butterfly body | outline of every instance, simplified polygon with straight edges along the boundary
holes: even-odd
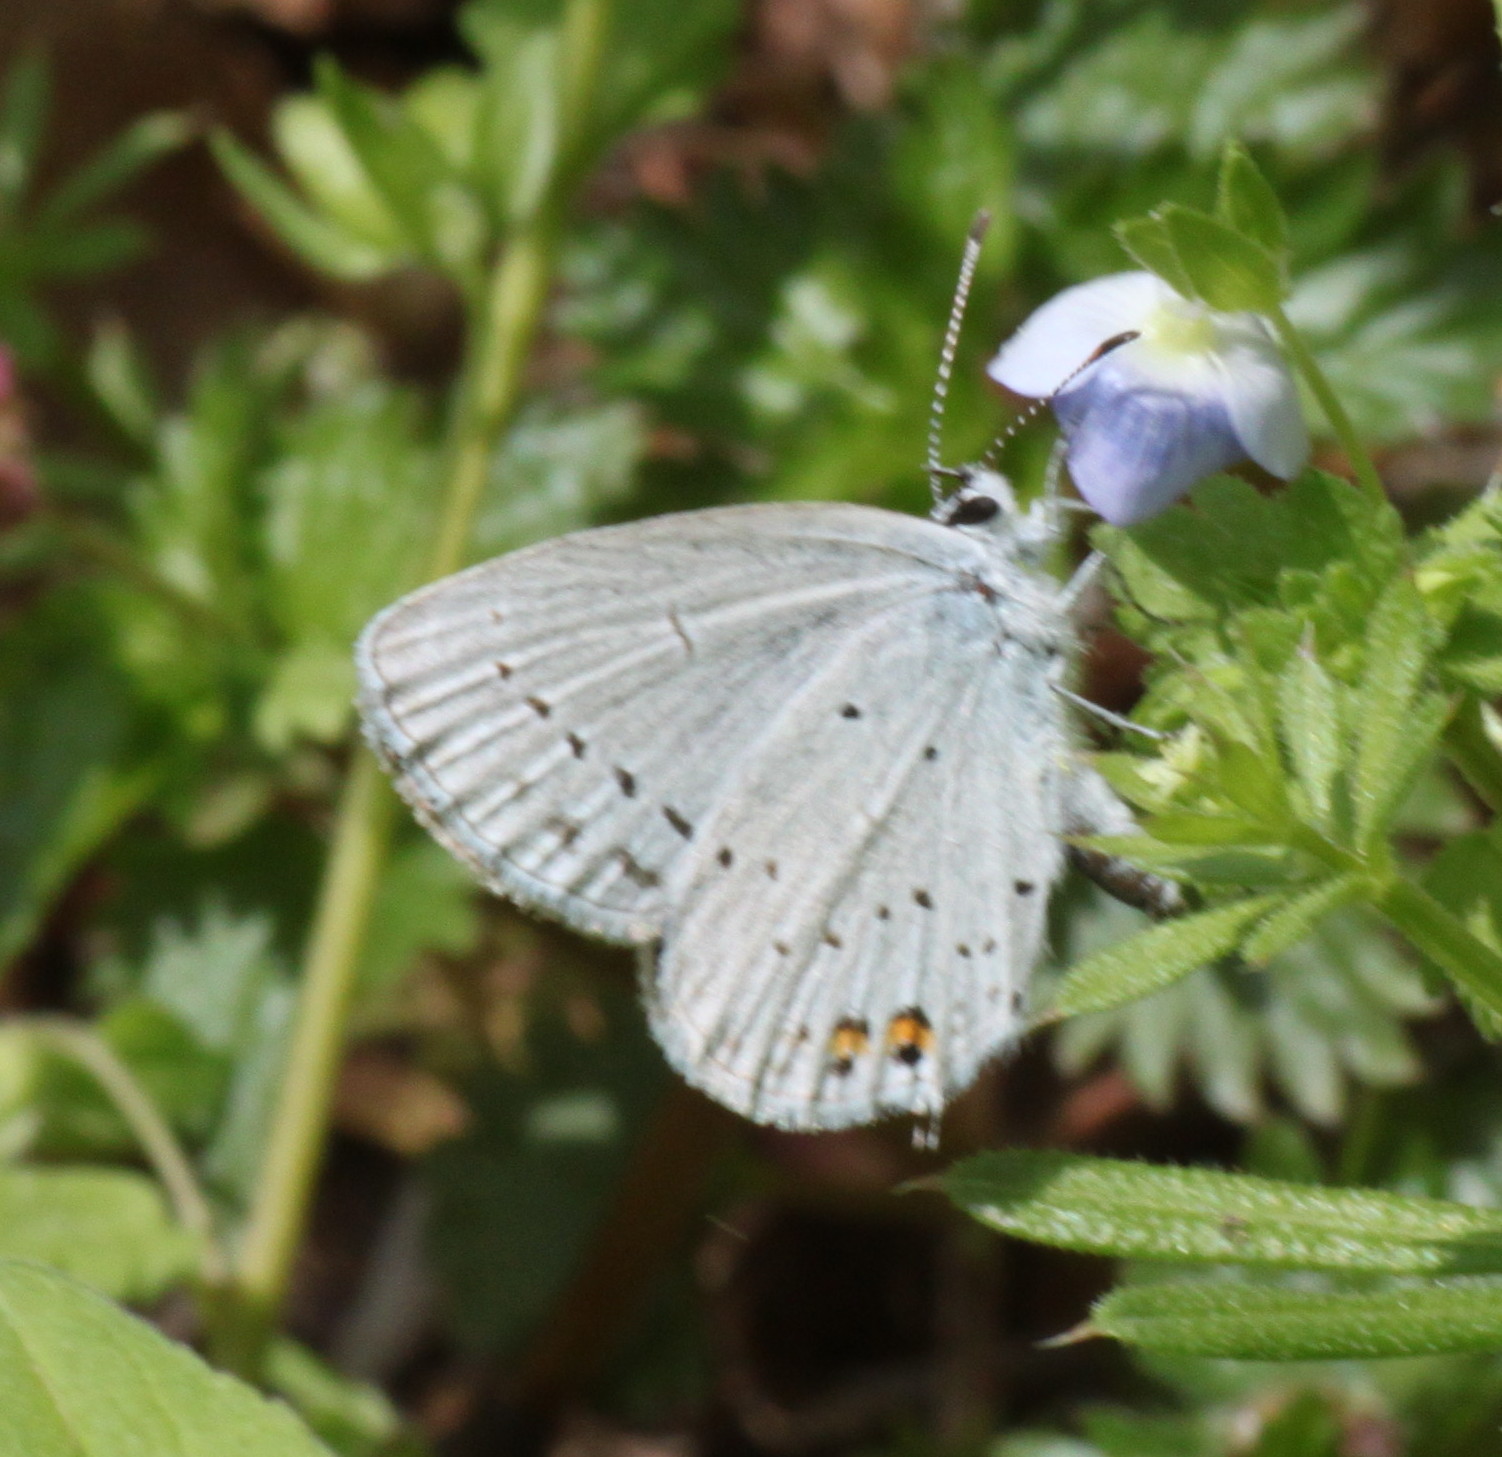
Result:
[[[1026,981],[1043,945],[1047,901],[1071,831],[1121,831],[1131,818],[1073,753],[1061,695],[1073,639],[1066,591],[1038,565],[1052,534],[1044,515],[1019,512],[1001,478],[978,473],[935,521],[849,504],[776,504],[718,508],[577,533],[487,562],[407,596],[372,621],[356,648],[366,732],[422,821],[494,891],[587,933],[644,948],[644,990],[651,1025],[671,1062],[715,1098],[759,1121],[809,1130],[845,1126],[895,1112],[936,1114],[1018,1030]]]

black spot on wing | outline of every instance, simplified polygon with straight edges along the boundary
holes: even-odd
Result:
[[[662,813],[672,828],[685,839],[692,838],[693,828],[689,821],[670,805],[663,805]]]
[[[637,783],[635,777],[630,771],[617,766],[614,770],[615,777],[622,793],[628,798],[635,797],[637,790]]]

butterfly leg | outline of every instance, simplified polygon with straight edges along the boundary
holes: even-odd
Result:
[[[1151,874],[1108,852],[1072,845],[1067,849],[1071,862],[1105,891],[1127,904],[1135,906],[1157,919],[1176,916],[1189,908],[1183,888],[1173,882]],[[1096,836],[1137,835],[1141,830],[1129,809],[1097,772],[1082,763],[1072,766],[1066,776],[1063,800],[1066,834]]]

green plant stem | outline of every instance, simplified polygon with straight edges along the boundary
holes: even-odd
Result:
[[[1344,408],[1309,349],[1280,306],[1273,311],[1271,318],[1286,352],[1318,401],[1361,485],[1379,500],[1385,499],[1385,491],[1373,461],[1360,440]]]
[[[393,820],[395,799],[373,754],[359,747],[342,792],[304,964],[299,999],[255,1193],[230,1286],[209,1315],[212,1354],[221,1364],[251,1379],[258,1375],[264,1348],[284,1303],[323,1148],[359,959]]]
[[[1477,937],[1455,916],[1419,886],[1397,876],[1390,881],[1376,902],[1377,908],[1415,948],[1439,966],[1461,990],[1476,1009],[1482,1011],[1493,1026],[1482,1030],[1502,1029],[1502,955]]]
[[[1502,755],[1487,726],[1485,705],[1478,699],[1466,698],[1446,726],[1443,741],[1447,755],[1471,788],[1494,814],[1502,814]]]
[[[371,753],[358,747],[340,801],[305,960],[291,1038],[256,1190],[232,1280],[208,1313],[212,1353],[219,1364],[250,1379],[259,1377],[267,1344],[285,1300],[327,1133],[330,1109],[358,966],[393,821],[395,799]],[[565,193],[556,178],[535,218],[513,231],[473,314],[453,431],[449,477],[427,566],[430,578],[460,567],[473,521],[485,488],[495,444],[516,411],[521,382],[555,267]],[[566,73],[574,106],[589,106],[609,15],[609,0],[570,0],[563,20]]]
[[[194,1171],[165,1118],[126,1064],[91,1028],[63,1017],[43,1017],[29,1023],[47,1044],[90,1074],[123,1118],[163,1187],[179,1224],[199,1243],[201,1279],[211,1288],[222,1280],[227,1268],[217,1239],[212,1211],[197,1181]]]
[[[555,228],[542,219],[512,236],[471,324],[471,341],[455,432],[450,481],[427,565],[428,580],[449,574],[463,565],[464,552],[487,481],[496,441],[510,420],[518,400],[521,377],[546,299],[556,251]]]

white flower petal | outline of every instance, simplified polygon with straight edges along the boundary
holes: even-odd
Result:
[[[1143,321],[1165,298],[1177,298],[1171,289],[1150,273],[1138,271],[1109,275],[1066,289],[1036,310],[1002,346],[987,368],[987,373],[1001,385],[1027,397],[1042,398],[1052,394],[1087,361],[1102,343],[1124,332],[1140,328]]]
[[[1287,480],[1298,474],[1309,458],[1310,443],[1295,384],[1278,347],[1259,320],[1248,317],[1240,330],[1224,330],[1225,338],[1215,355],[1223,375],[1223,390],[1232,425],[1248,457],[1272,474]]]

